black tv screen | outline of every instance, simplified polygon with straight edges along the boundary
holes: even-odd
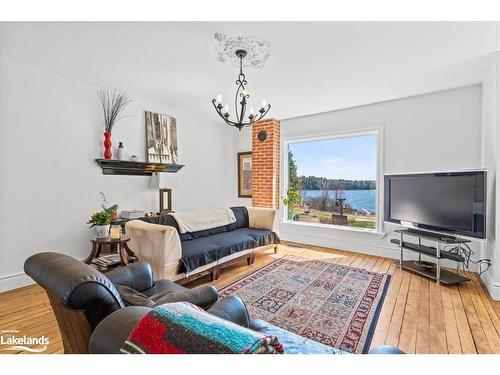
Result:
[[[397,223],[407,222],[421,228],[480,238],[485,238],[486,216],[486,171],[475,171],[473,172],[460,172],[412,174],[386,175],[384,181],[384,211],[385,221]]]

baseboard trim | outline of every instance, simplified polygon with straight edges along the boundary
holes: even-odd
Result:
[[[18,273],[13,273],[1,276],[0,277],[0,293],[20,288],[25,286],[32,285],[36,284],[35,281],[23,272],[16,272]],[[87,257],[83,257],[78,260],[82,261]]]
[[[489,293],[493,300],[498,301],[500,301],[500,283],[497,283],[492,280],[488,272],[485,272],[481,277],[482,281]]]
[[[11,274],[0,277],[0,292],[3,292],[19,288],[30,285],[35,284],[35,282],[28,276],[25,273],[21,272],[19,273]]]

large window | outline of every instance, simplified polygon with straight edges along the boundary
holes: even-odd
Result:
[[[375,230],[377,226],[377,188],[378,138],[376,133],[365,133],[339,137],[310,140],[295,141],[288,143],[288,173],[285,202],[287,209],[288,220],[301,222],[316,223],[320,225],[334,225],[371,230]]]

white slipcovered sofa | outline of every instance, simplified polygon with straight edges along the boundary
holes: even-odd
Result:
[[[272,249],[276,252],[279,243],[278,230],[279,221],[278,216],[278,211],[274,209],[249,207],[231,207],[237,222],[193,232],[180,232],[178,223],[173,215],[163,215],[158,218],[132,220],[126,223],[126,232],[130,237],[129,247],[138,255],[140,260],[149,262],[152,266],[155,279],[167,279],[181,283],[203,275],[211,274],[212,279],[217,279],[223,267],[231,262],[247,259],[248,264],[252,264],[257,251]],[[203,210],[197,220],[203,220]]]

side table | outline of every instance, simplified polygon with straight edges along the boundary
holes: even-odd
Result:
[[[89,255],[84,261],[84,263],[89,264],[95,259],[100,256],[103,245],[110,245],[110,249],[115,245],[117,248],[119,256],[120,254],[121,265],[123,266],[129,264],[129,257],[131,257],[133,262],[137,261],[138,259],[137,255],[128,247],[128,242],[130,241],[130,237],[126,235],[122,235],[120,239],[113,239],[109,237],[105,238],[97,238],[91,239],[92,247],[91,251]]]

